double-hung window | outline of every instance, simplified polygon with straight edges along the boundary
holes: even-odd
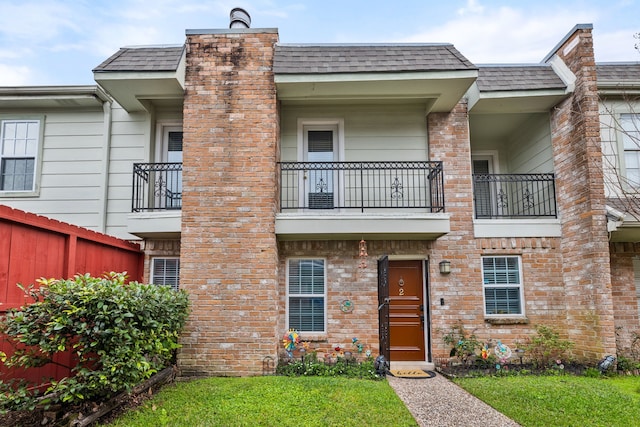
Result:
[[[288,310],[288,327],[302,332],[312,332],[321,333],[325,332],[326,314],[326,284],[325,263],[324,259],[289,259],[287,268]]]
[[[158,285],[170,286],[173,290],[179,290],[179,277],[180,267],[179,258],[152,258],[152,266],[151,283]]]
[[[36,188],[36,172],[40,135],[40,120],[0,120],[0,192],[34,192]]]
[[[620,129],[622,136],[622,143],[624,151],[624,161],[626,178],[631,186],[640,186],[640,114],[621,114],[620,119]]]
[[[489,316],[514,315],[520,316],[524,314],[523,307],[523,294],[521,260],[519,256],[487,256],[482,258],[482,270],[485,310],[485,314]]]

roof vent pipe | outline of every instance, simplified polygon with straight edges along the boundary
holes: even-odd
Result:
[[[230,13],[230,24],[229,28],[250,28],[251,20],[250,16],[244,9],[240,8],[233,8]]]

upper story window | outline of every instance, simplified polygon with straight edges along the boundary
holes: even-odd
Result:
[[[514,315],[520,316],[524,314],[523,307],[523,293],[521,267],[521,261],[519,256],[488,256],[482,258],[482,271],[485,306],[485,314],[489,316]]]
[[[640,114],[621,114],[620,119],[620,130],[622,137],[622,142],[624,153],[624,162],[627,180],[632,186],[640,186]]]
[[[40,120],[21,120],[7,119],[0,121],[0,192],[13,193],[33,193],[36,189],[36,175],[40,142]]]
[[[326,284],[325,263],[323,259],[289,259],[287,271],[288,291],[288,327],[303,332],[325,332],[325,306]]]

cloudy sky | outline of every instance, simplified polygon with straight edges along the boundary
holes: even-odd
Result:
[[[489,0],[427,0],[393,1],[369,0],[231,0],[0,0],[0,86],[49,85],[85,85],[94,83],[91,70],[123,46],[144,45],[179,45],[185,41],[185,29],[213,29],[228,28],[230,9],[243,6],[252,16],[252,28],[278,28],[281,43],[452,42],[468,59],[477,64],[496,63],[537,63],[578,23],[593,23],[596,60],[600,62],[621,61],[640,61],[640,53],[635,48],[634,33],[640,32],[640,0],[531,0],[527,1]]]

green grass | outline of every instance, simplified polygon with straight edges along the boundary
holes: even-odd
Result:
[[[458,379],[454,381],[468,391],[525,427],[545,426],[605,426],[609,427],[622,426],[640,426],[640,378],[634,377],[591,378],[564,375],[554,376],[487,377]]]
[[[244,378],[211,378],[179,383],[164,388],[152,399],[146,402],[140,407],[127,413],[109,425],[122,427],[153,426],[189,427],[206,426],[416,426],[414,419],[386,381],[378,381],[324,377],[291,377],[269,376]]]

